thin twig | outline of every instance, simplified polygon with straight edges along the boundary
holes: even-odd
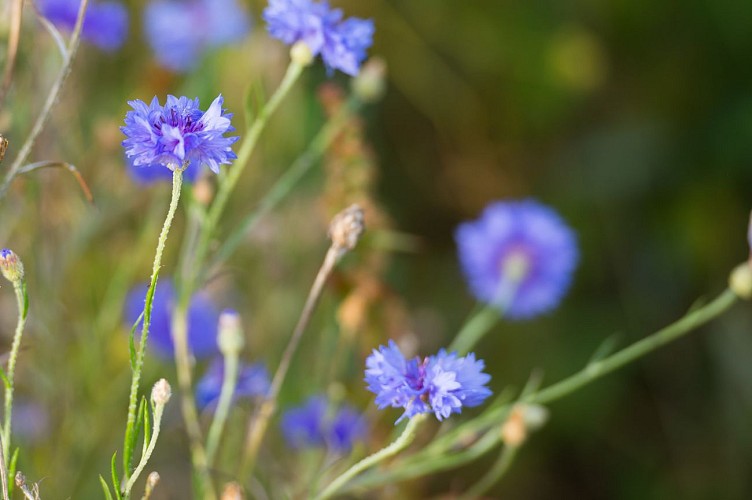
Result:
[[[0,85],[0,110],[2,109],[5,98],[12,82],[13,74],[18,48],[23,8],[23,0],[16,0],[12,2],[10,9],[10,29],[7,50],[5,67],[2,82]]]
[[[71,71],[73,62],[79,43],[83,26],[88,0],[82,0],[78,12],[76,23],[67,48],[67,56],[49,93],[46,101],[32,129],[0,186],[0,200],[4,197],[11,183],[26,160],[49,117],[54,106],[58,100],[62,87]]]
[[[43,168],[63,168],[73,175],[88,202],[93,205],[94,202],[92,193],[80,172],[74,165],[66,162],[54,161],[41,161],[30,164],[28,164],[20,169],[18,173],[19,175],[31,172]]]

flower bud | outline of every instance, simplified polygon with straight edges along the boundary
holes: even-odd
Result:
[[[364,212],[357,204],[353,204],[335,216],[332,220],[329,230],[329,235],[332,241],[332,245],[341,255],[353,249],[356,245],[365,228],[364,219]]]
[[[241,321],[239,314],[235,310],[226,309],[221,314],[219,318],[218,344],[220,352],[225,356],[232,355],[237,355],[242,349],[244,345],[244,339]]]
[[[24,268],[22,262],[14,252],[6,248],[1,250],[0,251],[0,271],[4,277],[14,284],[24,278]]]
[[[171,387],[169,383],[163,378],[154,384],[151,395],[152,402],[156,405],[160,405],[164,406],[169,400],[171,396]]]
[[[160,479],[160,476],[158,472],[154,471],[147,476],[145,488],[144,498],[147,499],[150,497],[154,489],[157,485]]]
[[[311,49],[306,43],[302,41],[298,41],[291,47],[290,54],[292,61],[299,65],[304,67],[312,64],[314,57]]]
[[[241,487],[238,483],[233,481],[226,484],[223,489],[221,496],[221,500],[243,500],[244,498]]]
[[[517,447],[524,443],[530,431],[534,431],[543,426],[548,419],[548,411],[545,407],[538,405],[518,404],[513,407],[506,421],[502,426],[501,431],[502,439],[507,446]]]
[[[731,272],[729,279],[729,287],[739,298],[748,299],[752,298],[752,266],[747,262],[740,264]]]
[[[376,57],[370,59],[364,64],[356,78],[353,80],[352,87],[353,91],[358,98],[364,102],[374,102],[381,98],[385,92],[386,88],[386,64],[383,59]]]

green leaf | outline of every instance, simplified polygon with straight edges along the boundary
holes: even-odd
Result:
[[[141,432],[143,423],[144,407],[147,405],[145,397],[142,396],[137,408],[136,414],[136,419],[134,424],[126,433],[126,439],[124,445],[124,469],[128,475],[131,471],[131,464],[136,442],[138,437]]]
[[[144,436],[142,448],[142,458],[145,454],[151,437],[151,422],[149,414],[149,405],[143,404],[143,417],[142,415],[143,422]],[[145,399],[142,401],[145,403]]]
[[[590,366],[604,359],[616,350],[620,336],[619,334],[613,334],[602,341],[589,360],[586,366]]]
[[[16,448],[12,455],[8,469],[9,476],[8,477],[12,480],[9,480],[8,485],[8,489],[9,497],[12,498],[15,483],[13,479],[15,477],[17,462],[19,454],[19,448]]]
[[[116,450],[112,457],[111,464],[111,474],[113,486],[117,500],[122,500],[120,489],[120,481],[118,477],[116,467],[116,462],[117,452]]]
[[[22,283],[22,289],[24,301],[23,304],[22,318],[25,320],[27,317],[29,306],[29,300],[27,292],[27,288],[25,280],[23,280]]]
[[[106,500],[113,500],[113,498],[110,489],[108,485],[104,479],[100,473],[99,477],[101,485],[103,490],[104,496]]]
[[[136,370],[135,369],[136,363],[136,352],[134,336],[135,338],[135,332],[139,324],[143,320],[144,314],[143,310],[131,328],[129,335],[129,345],[130,363],[132,371]]]
[[[4,370],[0,366],[0,380],[1,378],[6,389],[10,389],[10,383]]]
[[[534,369],[531,374],[528,380],[521,393],[519,399],[521,400],[535,393],[539,388],[543,380],[543,371],[539,369]]]
[[[244,118],[246,123],[246,127],[250,127],[255,118],[254,110],[261,109],[266,101],[266,98],[263,86],[260,80],[258,79],[252,82],[245,94],[244,109]]]

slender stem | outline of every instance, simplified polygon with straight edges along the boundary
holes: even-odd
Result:
[[[526,398],[524,402],[541,404],[545,404],[565,396],[633,361],[640,358],[662,346],[679,338],[726,311],[736,302],[737,297],[732,291],[727,289],[713,301],[698,309],[686,315],[674,323],[602,360],[590,364],[575,374]]]
[[[261,218],[272,210],[288,195],[301,179],[324,153],[344,127],[350,117],[355,113],[362,103],[356,99],[350,99],[321,129],[311,141],[307,148],[272,186],[261,199],[257,207],[243,219],[239,225],[228,237],[219,249],[216,255],[207,269],[212,269],[227,259]]]
[[[411,418],[408,422],[403,432],[396,440],[386,447],[355,464],[329,484],[327,488],[316,497],[316,500],[323,500],[331,497],[350,481],[350,480],[363,471],[398,453],[407,447],[414,439],[418,425],[425,419],[426,414],[420,414]]]
[[[244,477],[252,472],[254,467],[259,448],[265,434],[270,419],[274,413],[276,405],[276,401],[295,352],[321,295],[325,283],[335,266],[338,256],[338,249],[332,245],[327,252],[323,263],[314,281],[300,317],[281,359],[280,363],[274,376],[268,393],[260,407],[249,420],[243,457],[240,470],[240,477]]]
[[[291,61],[280,85],[248,129],[246,137],[238,153],[238,157],[224,179],[219,185],[217,195],[209,210],[200,235],[194,260],[197,269],[204,262],[212,238],[220,217],[230,196],[250,158],[269,119],[302,73],[304,66]],[[198,281],[200,270],[196,269],[193,281]],[[188,286],[195,287],[195,283]]]
[[[513,462],[519,448],[515,446],[504,446],[504,447],[497,460],[486,474],[460,497],[461,500],[469,500],[481,497],[503,477],[509,469]]]
[[[88,4],[88,0],[82,0],[79,7],[75,26],[68,45],[66,57],[44,105],[32,129],[7,173],[0,187],[0,200],[4,197],[11,183],[26,160],[49,117],[54,106],[58,100],[62,88],[72,68],[72,64],[79,44],[85,14]]]
[[[238,352],[234,350],[224,357],[224,368],[223,381],[215,414],[209,432],[207,440],[207,459],[209,466],[213,463],[232,401],[238,375]]]
[[[18,48],[19,41],[23,7],[23,0],[12,0],[10,16],[10,30],[8,40],[6,58],[6,62],[2,80],[0,84],[0,110],[2,109],[5,98],[12,82],[13,74]]]
[[[26,285],[24,279],[20,279],[13,282],[15,294],[17,299],[18,315],[17,325],[12,343],[8,364],[7,377],[4,406],[4,422],[2,434],[3,440],[3,454],[6,460],[10,459],[10,452],[12,411],[14,391],[14,386],[15,368],[28,312],[28,299],[26,291]],[[7,468],[8,463],[4,464]]]
[[[174,168],[171,200],[167,215],[160,233],[154,259],[149,287],[146,294],[141,336],[133,369],[129,400],[124,449],[124,468],[125,478],[129,475],[133,444],[135,440],[134,436],[139,385],[148,338],[151,319],[153,299],[158,277],[165,245],[178,204],[181,192],[183,168]]]
[[[461,329],[448,349],[450,352],[455,351],[462,355],[467,354],[473,347],[493,326],[497,324],[501,317],[501,313],[497,306],[487,305],[471,316]]]
[[[9,491],[8,472],[5,461],[5,455],[3,451],[4,445],[4,440],[0,432],[0,489],[2,493],[3,500],[9,500]]]
[[[159,435],[161,427],[161,421],[165,404],[156,404],[154,408],[153,421],[153,430],[147,449],[143,454],[137,466],[128,480],[124,492],[124,498],[127,499],[130,497],[130,493],[136,481],[142,472],[151,456],[156,445]]]
[[[391,469],[362,478],[353,487],[370,487],[414,478],[460,466],[473,460],[502,440],[496,427],[504,421],[511,405],[507,404],[479,417],[483,421],[466,432],[457,431],[446,435],[433,442],[425,451],[412,456]],[[521,400],[526,403],[545,404],[568,395],[623,366],[644,356],[664,345],[677,339],[719,316],[731,307],[736,302],[736,295],[727,289],[714,300],[704,306],[689,313],[672,324],[604,359],[590,364],[575,374]],[[453,448],[472,430],[480,433],[483,428],[487,429],[483,438],[479,439],[472,447],[455,454],[446,454]]]

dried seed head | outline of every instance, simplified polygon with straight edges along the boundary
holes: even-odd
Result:
[[[236,482],[230,482],[225,485],[221,495],[221,500],[243,500],[244,498],[241,486]]]
[[[221,313],[219,320],[218,343],[220,352],[225,356],[232,355],[236,355],[242,350],[244,343],[244,339],[242,329],[241,319],[239,315],[235,310],[227,309]]]
[[[332,247],[336,249],[340,256],[353,249],[356,245],[365,228],[364,217],[364,212],[357,204],[353,204],[335,216],[332,220],[329,230],[329,235],[332,242]]]
[[[154,384],[151,395],[151,398],[155,405],[160,405],[164,406],[169,400],[171,396],[171,387],[169,383],[163,378]]]
[[[145,488],[144,498],[148,499],[151,495],[154,489],[157,485],[160,479],[159,472],[153,471],[147,476]]]
[[[17,487],[21,488],[25,486],[26,484],[26,480],[25,476],[21,471],[17,471],[15,475],[15,483]]]
[[[4,277],[14,284],[24,278],[24,268],[22,262],[12,250],[6,248],[1,250],[0,251],[0,271]]]
[[[0,134],[0,161],[1,163],[3,159],[7,150],[8,144],[8,140]]]

